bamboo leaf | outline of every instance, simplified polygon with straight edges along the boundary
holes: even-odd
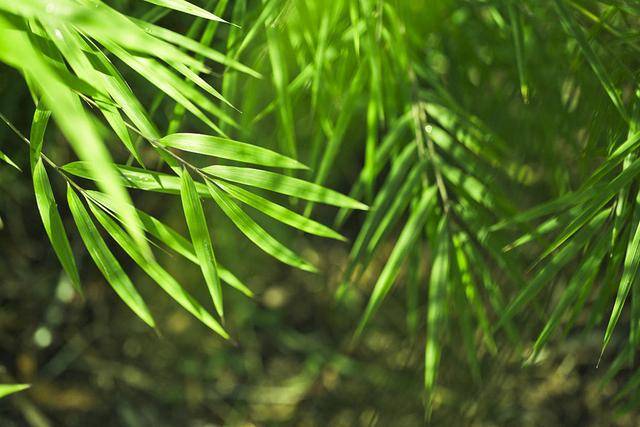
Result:
[[[91,257],[102,274],[120,297],[132,310],[139,317],[150,326],[155,328],[155,322],[144,301],[132,283],[127,275],[109,249],[95,226],[82,202],[73,189],[68,185],[67,190],[68,203],[73,217],[81,237]]]
[[[364,313],[355,332],[355,337],[359,336],[390,290],[408,253],[410,252],[419,236],[427,218],[429,212],[433,206],[435,193],[435,188],[431,187],[422,193],[421,197],[416,207],[413,211],[397,241],[392,252],[383,269],[377,281]]]
[[[74,256],[60,215],[57,206],[51,186],[42,159],[38,159],[35,164],[33,171],[33,179],[34,191],[39,212],[45,229],[55,253],[68,276],[77,291],[81,293],[80,279]]]
[[[103,227],[112,237],[143,270],[171,297],[199,320],[227,340],[229,336],[222,326],[166,271],[157,262],[148,260],[139,250],[129,235],[106,213],[99,206],[92,202],[89,205],[92,212]]]
[[[267,149],[253,145],[240,142],[225,138],[218,137],[199,134],[185,133],[167,135],[158,141],[166,146],[195,153],[226,159],[266,166],[297,169],[304,169],[307,167],[296,160]]]
[[[34,49],[27,35],[0,15],[0,27],[5,28],[0,36],[0,58],[19,69],[25,70],[42,94],[45,106],[52,111],[53,117],[79,157],[89,161],[89,171],[97,181],[98,186],[111,195],[116,203],[115,206],[126,220],[126,228],[147,255],[151,253],[140,227],[139,220],[133,211],[124,207],[130,202],[128,194],[117,178],[110,154],[96,130],[93,123],[84,110],[77,94],[61,81],[42,54]],[[54,7],[55,11],[61,12]]]
[[[15,393],[28,389],[30,386],[30,384],[0,384],[0,398],[2,398]]]
[[[181,179],[181,186],[180,191],[183,208],[187,224],[195,252],[199,260],[200,267],[214,304],[216,310],[221,317],[224,317],[222,290],[217,269],[217,265],[211,240],[202,205],[194,182],[190,174],[183,168]]]
[[[256,187],[307,200],[314,201],[336,206],[349,207],[356,209],[366,210],[367,206],[359,202],[341,194],[316,184],[299,179],[267,171],[249,168],[229,166],[214,165],[202,169],[202,171],[216,177],[250,186]]]
[[[429,284],[429,295],[427,311],[427,334],[425,346],[425,391],[427,395],[427,412],[431,411],[431,401],[439,367],[442,348],[441,338],[443,334],[442,325],[446,316],[446,302],[447,286],[449,279],[449,267],[450,249],[449,235],[447,229],[447,220],[446,216],[441,219],[435,245],[435,252]]]
[[[318,270],[312,265],[298,256],[288,248],[284,246],[270,235],[240,208],[223,191],[219,189],[213,184],[207,182],[208,188],[215,202],[233,222],[243,234],[264,251],[279,260],[294,267],[307,271],[315,272]]]
[[[154,217],[140,210],[137,211],[145,231],[151,234],[170,248],[194,264],[199,265],[199,261],[191,242],[186,239],[179,233],[175,230]],[[253,292],[231,272],[218,264],[217,267],[220,279],[235,289],[251,298],[253,297]],[[107,210],[110,205],[110,199],[103,193],[91,190],[86,192],[91,199]]]
[[[214,180],[217,186],[221,188],[232,197],[262,212],[283,223],[305,232],[319,236],[345,241],[345,237],[328,227],[320,223],[299,214],[282,206],[233,184],[224,181]]]
[[[555,0],[555,4],[561,19],[564,25],[575,38],[579,44],[580,48],[604,89],[624,120],[629,121],[629,116],[622,100],[609,74],[599,58],[591,46],[582,28],[580,27],[566,7],[563,0]]]
[[[3,152],[0,149],[0,160],[4,162],[13,167],[19,171],[22,172],[21,168],[8,156]]]
[[[156,25],[140,20],[135,20],[136,23],[149,34],[162,39],[173,44],[181,46],[211,60],[256,78],[262,78],[261,74],[241,63],[215,50],[204,44],[200,43],[180,34]]]
[[[160,6],[178,11],[196,16],[214,21],[222,22],[227,23],[225,20],[213,14],[202,8],[197,6],[190,2],[185,0],[144,0],[144,1]]]
[[[38,102],[32,121],[30,133],[30,165],[32,173],[33,173],[36,162],[40,159],[46,128],[51,115],[51,111],[45,108],[42,102]]]
[[[610,341],[615,327],[617,323],[630,290],[633,285],[637,286],[637,279],[640,268],[640,193],[637,193],[636,198],[633,220],[634,227],[632,236],[627,246],[624,260],[622,276],[619,285],[615,301],[607,326],[604,337],[601,353],[601,357]]]

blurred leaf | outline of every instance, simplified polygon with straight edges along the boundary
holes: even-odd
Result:
[[[425,369],[424,378],[427,397],[427,413],[431,411],[431,401],[441,358],[442,346],[441,338],[444,334],[443,323],[447,314],[447,285],[449,281],[449,273],[450,245],[447,220],[446,216],[440,220],[436,239],[434,256],[429,284],[429,295],[427,303],[427,332],[425,348]]]
[[[388,293],[400,271],[402,265],[417,240],[426,221],[428,214],[433,207],[434,198],[436,191],[433,186],[423,192],[417,205],[403,229],[377,281],[364,313],[355,332],[355,337],[359,336]]]
[[[30,386],[30,384],[0,384],[0,398],[2,398],[15,393],[28,389]]]
[[[4,153],[0,150],[0,160],[1,160],[13,167],[19,171],[22,172],[22,171],[18,165],[10,158]]]
[[[184,0],[143,0],[150,3],[182,12],[190,14],[214,21],[227,22],[219,17],[211,13],[206,10],[199,7],[188,1]]]

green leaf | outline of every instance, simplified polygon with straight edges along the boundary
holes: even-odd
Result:
[[[0,398],[28,389],[30,386],[30,384],[0,384]]]
[[[130,200],[128,195],[118,179],[108,150],[83,107],[77,94],[62,81],[41,52],[35,50],[28,36],[0,14],[0,26],[3,30],[0,36],[0,58],[9,64],[24,71],[41,92],[45,106],[52,111],[53,116],[61,130],[78,156],[89,161],[89,170],[97,181],[98,186],[113,197],[116,208],[126,220],[126,226],[128,230],[147,255],[151,253],[140,227],[139,220],[131,209],[124,208]],[[77,7],[74,3],[64,2],[69,7],[51,7],[51,14],[61,13],[64,18],[69,17],[62,12],[63,8],[67,13]],[[32,4],[24,5],[20,1],[19,12],[24,7],[27,12],[42,15],[42,10]]]
[[[446,302],[447,286],[449,278],[449,267],[450,249],[449,235],[447,229],[447,218],[443,217],[440,221],[439,230],[436,238],[434,258],[429,285],[429,298],[427,304],[427,334],[425,346],[425,390],[427,394],[427,410],[430,411],[432,398],[439,366],[442,348],[441,337],[443,333],[442,324],[446,315]]]
[[[140,210],[137,211],[145,231],[149,233],[158,239],[174,251],[193,263],[199,266],[199,261],[194,251],[193,245],[179,233],[175,230],[154,217]],[[251,298],[253,297],[253,292],[232,273],[219,264],[217,266],[220,279],[235,289]],[[110,199],[103,193],[91,190],[86,192],[89,197],[104,208],[108,209],[110,205]]]
[[[601,353],[601,357],[610,341],[614,330],[617,323],[630,290],[632,286],[638,286],[638,274],[640,270],[640,192],[637,193],[633,218],[633,234],[627,246],[623,267],[624,266],[615,301],[605,333]]]
[[[565,246],[556,254],[552,257],[550,261],[540,269],[532,280],[518,294],[511,302],[507,308],[503,310],[496,326],[501,326],[506,320],[511,318],[526,307],[540,290],[552,280],[555,275],[573,258],[594,235],[610,213],[609,208],[595,214],[594,216],[586,227],[582,228],[574,238],[569,240]]]
[[[33,179],[34,191],[39,212],[46,232],[53,247],[54,251],[65,271],[69,277],[76,290],[81,293],[80,277],[68,238],[62,221],[46,171],[41,158],[36,161],[33,171]]]
[[[223,22],[228,22],[223,19],[211,13],[206,10],[191,3],[185,0],[144,0],[153,4],[185,13],[214,21]]]
[[[1,160],[13,167],[19,171],[22,172],[21,168],[10,158],[3,152],[0,149],[0,160]]]
[[[194,52],[202,56],[236,70],[256,78],[262,78],[262,75],[258,72],[231,58],[213,49],[208,46],[183,35],[153,24],[140,20],[135,20],[141,28],[149,34]]]
[[[120,297],[142,320],[150,326],[155,328],[155,322],[144,301],[132,283],[127,275],[109,249],[95,226],[82,202],[73,189],[68,185],[67,190],[68,201],[71,212],[82,239],[91,257],[102,274]]]
[[[355,337],[359,336],[370,319],[376,311],[386,296],[400,271],[401,267],[422,231],[428,215],[435,201],[434,197],[436,192],[435,188],[431,187],[423,192],[419,202],[409,218],[396,243],[393,250],[386,263],[377,281],[364,313],[355,332]]]
[[[179,194],[181,182],[179,177],[144,169],[119,165],[115,165],[120,176],[122,184],[128,187],[143,190],[148,190],[174,194]],[[73,175],[87,179],[96,180],[89,168],[89,162],[83,161],[76,161],[61,166],[64,171]],[[196,183],[196,187],[201,195],[209,195],[205,185],[200,183]]]
[[[243,234],[264,251],[279,260],[294,267],[307,271],[316,272],[317,270],[314,266],[296,255],[296,254],[276,240],[250,217],[230,198],[213,184],[206,182],[209,190],[215,202],[233,222]]]
[[[599,188],[594,188],[595,192],[592,199],[585,203],[579,213],[538,259],[543,259],[564,243],[603,208],[616,194],[619,190],[630,183],[640,172],[640,160],[635,160],[617,176]]]
[[[304,169],[307,167],[296,160],[282,155],[270,150],[257,146],[236,141],[230,139],[199,134],[187,133],[179,133],[165,136],[158,141],[166,146],[190,152],[226,159],[266,166],[297,169]]]
[[[92,201],[89,206],[94,215],[103,227],[136,263],[171,297],[199,320],[214,331],[226,339],[230,338],[228,334],[222,327],[166,270],[164,270],[156,261],[149,261],[139,250],[131,238],[112,218]]]
[[[463,238],[459,234],[452,237],[453,248],[455,252],[455,265],[459,273],[460,283],[464,289],[466,300],[473,309],[478,320],[479,325],[484,335],[484,339],[490,352],[495,355],[497,348],[493,336],[488,315],[482,301],[471,271],[469,267],[469,262],[465,254],[464,247],[462,242]]]
[[[233,184],[218,180],[214,180],[217,186],[221,188],[232,197],[262,212],[283,223],[305,232],[319,236],[345,241],[345,237],[328,227],[288,209],[282,206],[262,197]]]
[[[32,121],[30,133],[30,165],[33,173],[36,162],[40,159],[46,128],[52,112],[44,106],[42,102],[38,102]]]
[[[222,291],[218,274],[216,261],[202,205],[194,182],[190,174],[183,168],[181,179],[181,187],[180,191],[182,203],[186,221],[193,244],[195,252],[199,260],[200,267],[214,304],[219,316],[224,317]]]
[[[607,251],[609,242],[604,238],[596,238],[595,244],[588,252],[588,257],[571,279],[569,284],[564,291],[560,300],[556,303],[554,308],[536,341],[530,359],[535,360],[547,341],[560,324],[563,314],[568,310],[579,295],[589,291],[593,284],[599,271],[599,267]]]
[[[282,150],[292,157],[296,157],[297,149],[295,128],[292,104],[287,88],[289,83],[288,70],[283,43],[284,38],[279,29],[267,25],[266,31],[267,39],[267,45],[271,66],[274,85],[276,89],[278,104],[278,116],[280,127],[283,130],[284,138],[281,143]]]
[[[360,228],[358,235],[352,247],[349,257],[350,262],[344,277],[348,277],[355,268],[357,264],[366,259],[368,255],[373,253],[384,235],[388,231],[405,209],[415,191],[419,187],[421,174],[424,170],[423,164],[415,165],[409,173],[409,169],[415,161],[415,144],[411,144],[398,156],[394,163],[385,183],[378,191],[371,210],[367,214],[364,224]]]
[[[224,134],[220,129],[207,115],[203,113],[202,109],[206,110],[210,113],[219,117],[231,125],[236,126],[238,125],[228,116],[209,98],[193,87],[155,59],[151,58],[133,55],[116,45],[107,45],[107,47],[120,59],[155,86],[184,107],[187,110],[217,133]],[[189,69],[183,65],[180,69],[188,73]]]
[[[284,223],[308,233],[340,240],[345,240],[345,238],[328,227],[294,212],[286,208],[231,183],[215,180],[216,184],[223,189],[233,197],[274,218]],[[137,189],[155,191],[173,194],[179,193],[181,180],[177,177],[158,172],[132,167],[118,165],[117,168],[125,186]],[[64,171],[76,176],[89,179],[93,179],[90,173],[86,161],[70,162],[62,167]],[[204,184],[196,182],[195,186],[200,197],[212,197]]]
[[[250,186],[256,187],[307,200],[314,201],[336,206],[349,207],[356,209],[366,210],[367,206],[346,196],[316,184],[299,179],[267,171],[249,168],[229,166],[216,165],[202,168],[202,171],[216,177]]]
[[[528,104],[528,94],[529,90],[526,69],[524,50],[524,37],[522,13],[519,11],[511,0],[507,0],[507,8],[511,24],[513,40],[514,40],[515,52],[517,66],[520,83],[520,90],[524,102]]]
[[[583,30],[575,20],[564,4],[564,0],[555,0],[555,4],[561,19],[564,25],[577,41],[580,48],[597,77],[614,105],[617,109],[624,120],[628,121],[629,117],[624,104],[609,74],[599,58],[591,46]]]

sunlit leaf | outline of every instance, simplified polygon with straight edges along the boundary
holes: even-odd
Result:
[[[102,274],[120,297],[131,309],[139,317],[151,327],[155,327],[155,322],[146,304],[123,269],[110,250],[97,229],[82,202],[70,185],[67,189],[68,202],[73,217],[81,237],[84,242],[91,257]]]
[[[203,154],[209,156],[266,166],[299,169],[306,167],[295,160],[264,148],[224,138],[217,137],[199,134],[193,134],[181,133],[168,135],[160,139],[159,142],[166,146],[195,153]]]
[[[224,314],[222,290],[217,269],[217,264],[203,208],[193,179],[186,169],[182,170],[180,193],[185,217],[195,252],[199,260],[199,264],[217,312],[222,318]]]

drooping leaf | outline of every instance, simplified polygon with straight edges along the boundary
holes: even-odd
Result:
[[[178,232],[156,218],[142,211],[137,211],[143,225],[145,231],[149,233],[162,242],[174,251],[193,263],[199,265],[199,261],[191,242],[186,239]],[[253,292],[231,272],[218,264],[217,267],[220,279],[238,291],[249,297],[253,297]],[[110,204],[109,199],[105,194],[97,191],[89,190],[87,193],[89,197],[104,208],[108,209]]]
[[[425,389],[427,396],[427,411],[431,411],[431,401],[439,367],[442,348],[441,338],[443,334],[442,326],[447,313],[446,300],[450,266],[449,261],[450,255],[449,250],[450,246],[447,220],[444,216],[440,222],[435,244],[435,252],[429,284],[429,298],[427,304],[427,334],[425,346],[425,371],[424,375]]]
[[[67,191],[68,203],[73,217],[81,237],[91,257],[104,277],[120,297],[132,310],[139,317],[150,326],[155,328],[155,322],[146,304],[121,266],[109,249],[93,222],[82,202],[71,186],[67,186]]]
[[[431,187],[428,190],[424,190],[417,205],[399,237],[390,256],[385,265],[377,281],[364,313],[355,332],[355,336],[359,336],[388,293],[392,286],[408,253],[412,249],[422,230],[429,212],[433,207],[435,192],[435,188]]]
[[[22,172],[21,168],[8,156],[3,152],[0,149],[0,160],[4,162],[13,167],[19,171]]]
[[[55,199],[47,173],[40,157],[35,163],[33,170],[33,179],[34,191],[39,212],[46,232],[56,255],[75,288],[79,292],[81,292],[80,278],[74,257]]]
[[[268,233],[250,217],[230,198],[221,190],[211,183],[207,182],[209,190],[215,202],[240,230],[244,234],[254,243],[268,254],[285,263],[305,271],[316,272],[316,268],[308,262],[298,256],[292,251],[279,242]]]
[[[232,197],[262,212],[283,223],[305,232],[320,236],[344,241],[346,238],[330,228],[320,223],[299,214],[265,198],[253,193],[233,184],[215,179],[216,184]]]
[[[222,291],[217,268],[217,264],[203,208],[193,179],[186,169],[182,170],[180,193],[185,217],[195,252],[198,258],[201,270],[213,301],[216,310],[222,318],[224,315]]]
[[[341,206],[350,207],[356,209],[366,210],[367,206],[346,196],[316,184],[312,183],[296,178],[290,177],[272,172],[257,169],[231,166],[214,165],[202,169],[203,171],[213,176],[230,181],[264,189],[307,200],[314,201],[336,206]]]
[[[129,235],[106,213],[94,203],[90,203],[90,209],[99,222],[112,237],[139,266],[171,297],[199,320],[227,340],[229,336],[222,326],[165,270],[155,261],[148,260],[139,250]]]

